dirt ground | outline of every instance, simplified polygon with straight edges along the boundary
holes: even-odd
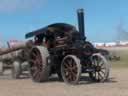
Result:
[[[21,79],[17,80],[12,79],[11,77],[6,74],[8,76],[0,76],[0,96],[128,96],[128,68],[116,68],[111,70],[110,80],[108,82],[102,83],[95,83],[89,82],[91,81],[86,78],[84,78],[81,80],[86,79],[86,81],[81,81],[79,85],[74,85],[76,86],[70,85],[68,85],[62,82],[60,82],[56,79],[58,78],[51,78],[51,80],[47,82],[43,83],[36,83],[32,82],[32,80],[28,78]]]

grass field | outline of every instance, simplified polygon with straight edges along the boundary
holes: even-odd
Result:
[[[113,55],[120,56],[120,60],[118,61],[113,60],[115,61],[109,61],[110,65],[111,63],[112,68],[120,68],[124,67],[128,68],[128,47],[116,47],[112,48],[107,48],[108,51]]]

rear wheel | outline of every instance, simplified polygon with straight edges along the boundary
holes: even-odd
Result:
[[[106,60],[105,57],[98,53],[95,54],[94,53],[91,59],[92,59],[92,66],[94,69],[94,71],[89,73],[90,78],[93,80],[97,82],[103,82],[107,80],[109,76],[109,73],[110,69],[109,65]]]
[[[76,58],[78,57],[71,55],[67,55],[69,56],[66,56],[62,62],[61,67],[61,71],[62,77],[64,81],[65,82],[69,84],[77,84],[80,78],[81,72],[81,66],[79,58]]]
[[[34,47],[30,53],[30,73],[33,80],[33,81],[38,82],[40,82],[47,81],[49,76],[50,70],[50,65],[48,65],[47,60],[47,59],[49,55],[48,51],[45,47],[41,46],[37,46],[35,47]]]

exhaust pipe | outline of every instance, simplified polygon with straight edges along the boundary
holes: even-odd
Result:
[[[77,10],[78,22],[78,26],[81,37],[81,38],[85,40],[86,39],[85,35],[84,22],[84,10],[83,9],[79,9]]]

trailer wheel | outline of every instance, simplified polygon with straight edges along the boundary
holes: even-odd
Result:
[[[0,62],[0,75],[3,75],[4,67],[3,69],[3,64],[4,63]]]
[[[19,79],[22,72],[21,65],[22,64],[18,61],[14,61],[13,63],[12,72],[12,77],[15,79]]]
[[[94,81],[99,82],[103,82],[107,80],[109,76],[110,67],[109,64],[108,64],[106,59],[105,58],[105,57],[98,53],[94,54],[93,54],[91,59],[92,61],[92,66],[94,69],[94,71],[89,73],[90,78]]]
[[[50,66],[47,62],[47,59],[49,55],[47,48],[46,48],[42,46],[38,46],[34,47],[30,53],[30,62],[29,60],[30,66],[30,73],[33,80],[33,81],[38,82],[43,82],[48,80],[50,72]]]
[[[62,62],[61,67],[61,71],[62,77],[64,81],[65,82],[69,84],[77,84],[80,78],[81,72],[81,66],[79,58],[75,57],[77,56],[71,55],[69,55],[65,57]]]

